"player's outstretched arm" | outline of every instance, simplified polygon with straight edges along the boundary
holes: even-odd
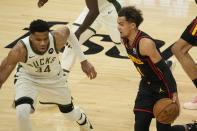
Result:
[[[78,41],[76,37],[73,32],[72,32],[66,27],[60,29],[59,30],[53,31],[53,35],[55,36],[57,49],[61,50],[60,49],[69,41],[69,42],[74,50],[81,63],[81,67],[83,72],[91,79],[94,79],[97,75],[97,74],[94,67],[91,63],[89,63],[81,49]],[[65,51],[62,53],[66,53]]]

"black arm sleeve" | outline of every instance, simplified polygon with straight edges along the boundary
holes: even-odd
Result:
[[[163,75],[165,80],[167,83],[166,83],[171,93],[177,92],[177,87],[176,82],[173,76],[171,71],[170,70],[170,69],[167,65],[163,59],[160,60],[160,61],[155,64],[157,68],[161,71]]]

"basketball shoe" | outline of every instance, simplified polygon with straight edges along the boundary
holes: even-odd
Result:
[[[183,108],[193,110],[197,110],[197,96],[195,97],[189,102],[187,102],[183,104]]]
[[[186,124],[186,130],[189,131],[197,131],[197,124],[195,120],[194,123],[192,123]]]
[[[82,111],[83,115],[85,115],[85,121],[81,124],[77,123],[80,125],[80,131],[93,131],[93,127],[89,120],[88,119],[85,113]]]

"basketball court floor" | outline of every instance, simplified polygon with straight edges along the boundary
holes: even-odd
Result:
[[[95,36],[90,39],[98,48],[91,52],[87,57],[91,63],[95,66],[98,74],[97,78],[93,80],[89,80],[81,70],[79,62],[77,61],[69,76],[69,87],[74,98],[74,102],[85,110],[93,124],[95,131],[133,131],[134,120],[134,116],[132,111],[136,94],[138,89],[139,76],[132,63],[130,60],[117,57],[120,56],[125,56],[124,49],[120,51],[124,53],[119,54],[114,49],[114,44],[106,39],[107,38],[104,28],[98,31],[99,35]],[[72,23],[77,17],[85,6],[84,0],[51,0],[42,8],[37,8],[37,0],[0,0],[0,62],[6,56],[10,49],[5,47],[9,47],[19,38],[28,32],[25,29],[33,19],[43,19],[52,23],[54,28],[62,22],[67,22]],[[143,11],[144,21],[140,27],[140,29],[146,32],[155,38],[163,40],[167,43],[160,49],[163,50],[177,40],[185,28],[197,14],[197,6],[193,0],[121,0],[126,5],[134,5]],[[31,117],[34,131],[78,131],[77,124],[75,123],[71,123],[65,119],[55,106],[44,106],[37,103],[36,111]],[[0,131],[17,131],[17,124],[15,110],[11,107],[14,97],[13,78],[14,72],[13,72],[0,91]],[[197,91],[183,70],[178,62],[177,63],[173,73],[177,81],[180,101],[181,105],[182,104],[197,95]],[[181,112],[180,117],[176,120],[174,124],[182,124],[190,122],[193,120],[197,119],[197,110],[186,110],[181,107]],[[190,52],[194,59],[197,61],[197,51],[194,47]],[[149,131],[156,131],[155,126],[155,120],[153,120]],[[82,50],[86,51],[93,46],[82,46]]]

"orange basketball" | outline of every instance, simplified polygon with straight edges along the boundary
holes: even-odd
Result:
[[[173,123],[176,118],[178,117],[179,113],[179,108],[177,104],[176,103],[172,103],[174,102],[169,98],[165,98],[158,100],[155,104],[153,108],[153,112],[155,117],[160,123],[167,124]]]

